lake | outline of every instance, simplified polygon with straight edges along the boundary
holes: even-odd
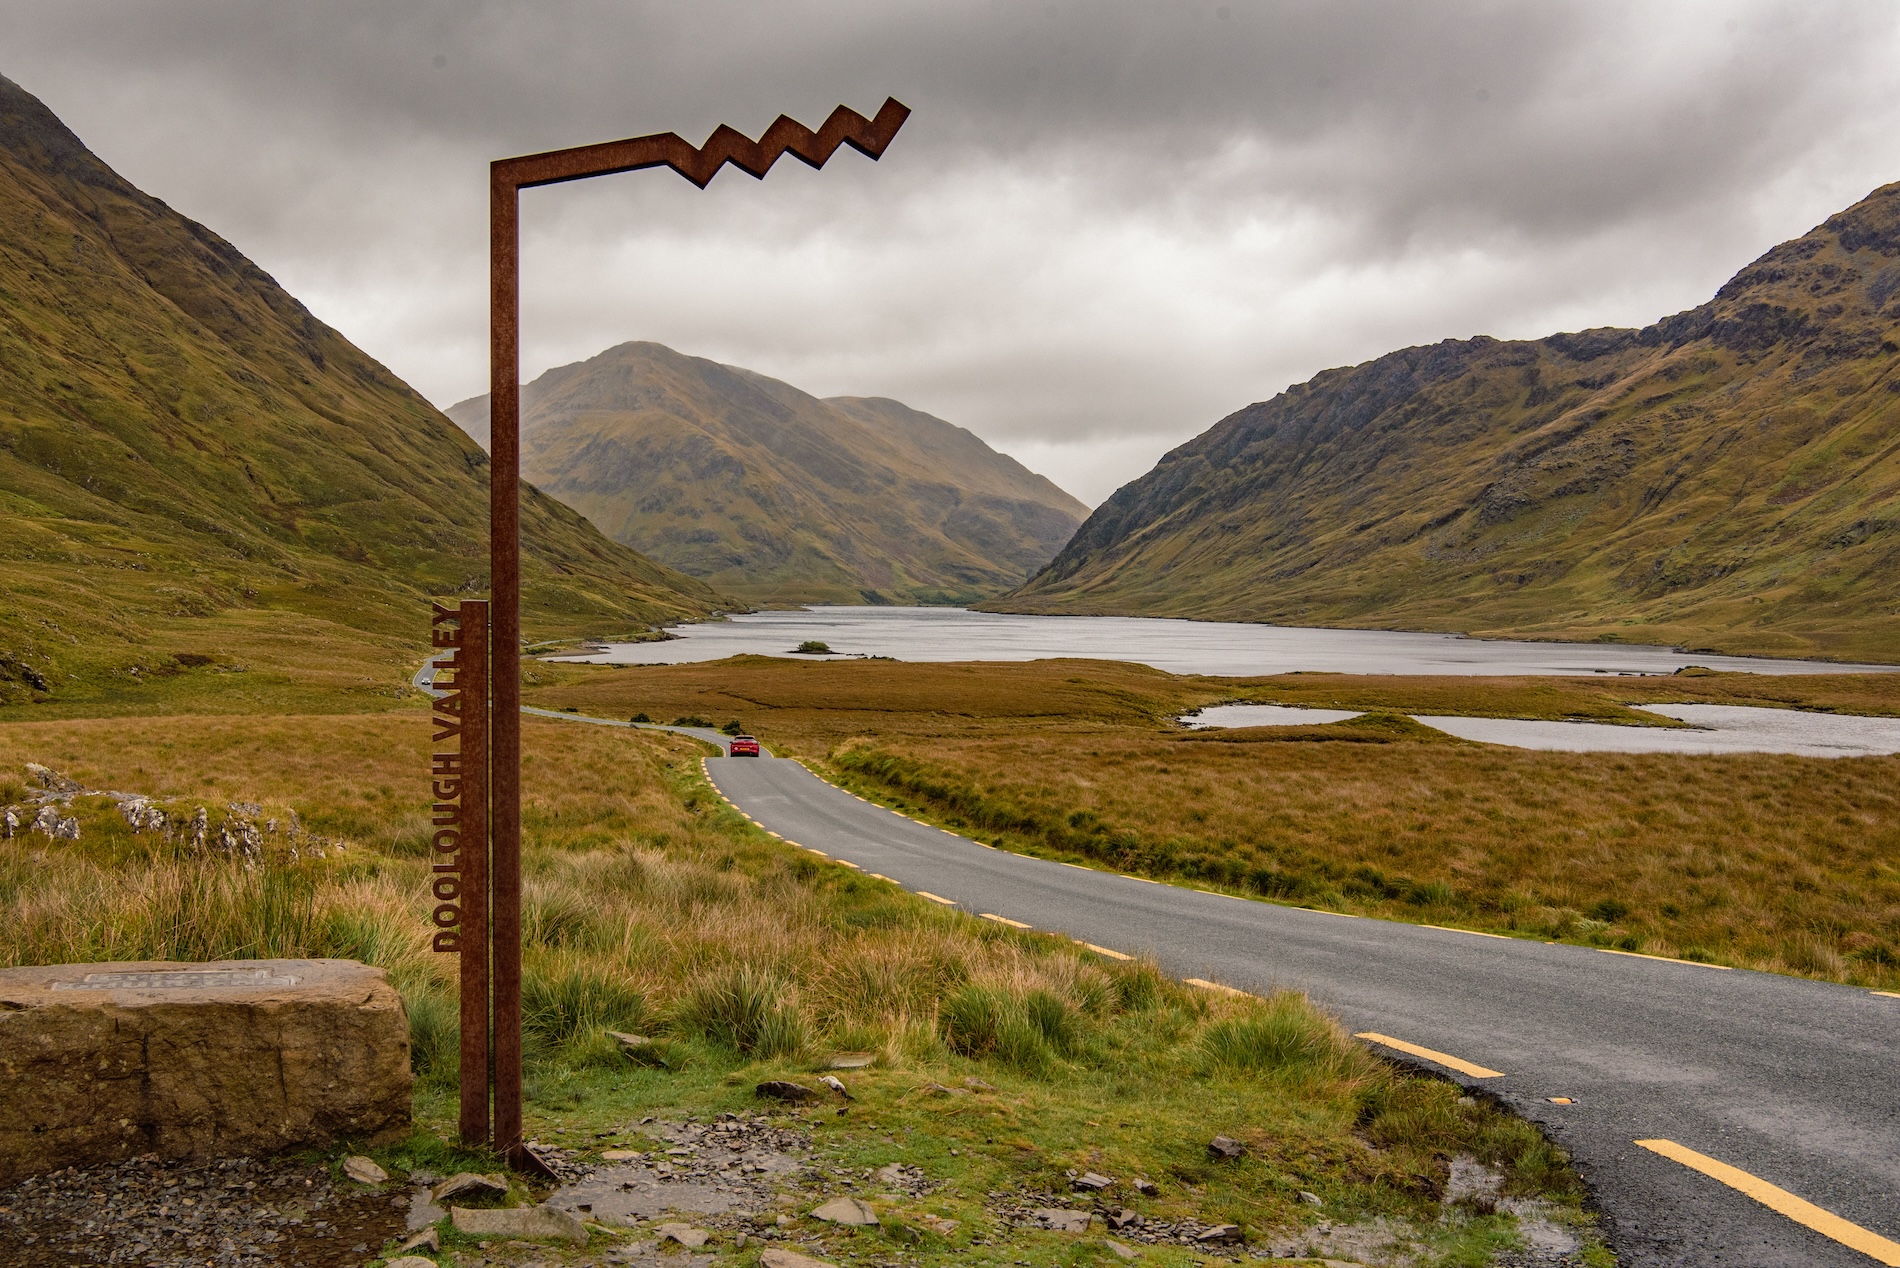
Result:
[[[1445,634],[1316,628],[1149,618],[1008,615],[938,607],[839,607],[751,613],[722,621],[676,626],[673,641],[608,645],[602,653],[559,659],[608,664],[667,664],[712,660],[743,653],[788,656],[804,640],[824,641],[840,656],[885,656],[906,661],[1023,661],[1061,656],[1138,662],[1175,673],[1254,677],[1301,670],[1365,674],[1506,675],[1622,674],[1666,675],[1686,666],[1773,674],[1892,671],[1894,666],[1719,656],[1644,645],[1480,640]]]
[[[1825,757],[1873,756],[1900,753],[1900,718],[1825,714],[1785,709],[1696,704],[1633,706],[1690,724],[1695,730],[1601,723],[1413,715],[1418,722],[1466,739],[1515,747],[1552,751],[1705,754],[1763,752]],[[1350,711],[1267,705],[1227,705],[1208,708],[1182,719],[1190,726],[1198,728],[1305,725],[1342,721],[1360,715]]]

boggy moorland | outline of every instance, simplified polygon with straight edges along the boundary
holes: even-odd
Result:
[[[740,720],[783,754],[799,756],[844,786],[1002,847],[1307,906],[1713,962],[1889,988],[1900,982],[1900,756],[1833,759],[1757,754],[1702,756],[1537,752],[1460,741],[1405,718],[1409,712],[1670,724],[1627,705],[1691,701],[1900,715],[1900,675],[1767,676],[1693,673],[1664,678],[1422,678],[1297,674],[1254,680],[1177,677],[1143,667],[1074,660],[1003,665],[819,664],[742,657],[717,664],[616,669],[545,666],[531,670],[534,702],[613,716],[695,714]],[[1241,700],[1371,710],[1348,723],[1189,733],[1171,719],[1212,702]]]

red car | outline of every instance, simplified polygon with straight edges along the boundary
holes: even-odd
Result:
[[[729,756],[736,757],[744,756],[757,757],[761,756],[761,748],[759,742],[754,737],[747,735],[739,735],[732,738],[729,745]]]

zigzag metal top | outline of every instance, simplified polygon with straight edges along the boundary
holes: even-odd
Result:
[[[756,143],[729,126],[720,125],[700,148],[671,132],[493,161],[490,176],[497,183],[518,189],[658,166],[670,167],[700,188],[705,188],[720,168],[728,162],[758,179],[763,177],[781,155],[788,152],[815,169],[821,167],[843,143],[876,161],[910,113],[909,108],[889,97],[872,120],[840,104],[816,133],[782,114]]]

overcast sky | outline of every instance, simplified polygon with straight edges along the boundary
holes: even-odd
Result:
[[[1900,5],[1867,3],[1150,3],[771,3],[442,3],[0,0],[0,71],[40,97],[127,178],[230,239],[318,313],[441,406],[486,390],[486,160],[505,155],[671,129],[698,143],[721,121],[755,135],[782,110],[814,127],[840,101],[869,114],[890,94],[915,110],[880,164],[843,149],[822,173],[786,160],[762,184],[728,167],[704,193],[668,172],[633,174],[524,194],[524,378],[634,338],[752,368],[819,394],[888,395],[967,427],[1093,504],[1223,415],[1324,369],[1449,336],[1529,337],[1595,325],[1640,325],[1697,303],[1758,253],[1900,175]]]

